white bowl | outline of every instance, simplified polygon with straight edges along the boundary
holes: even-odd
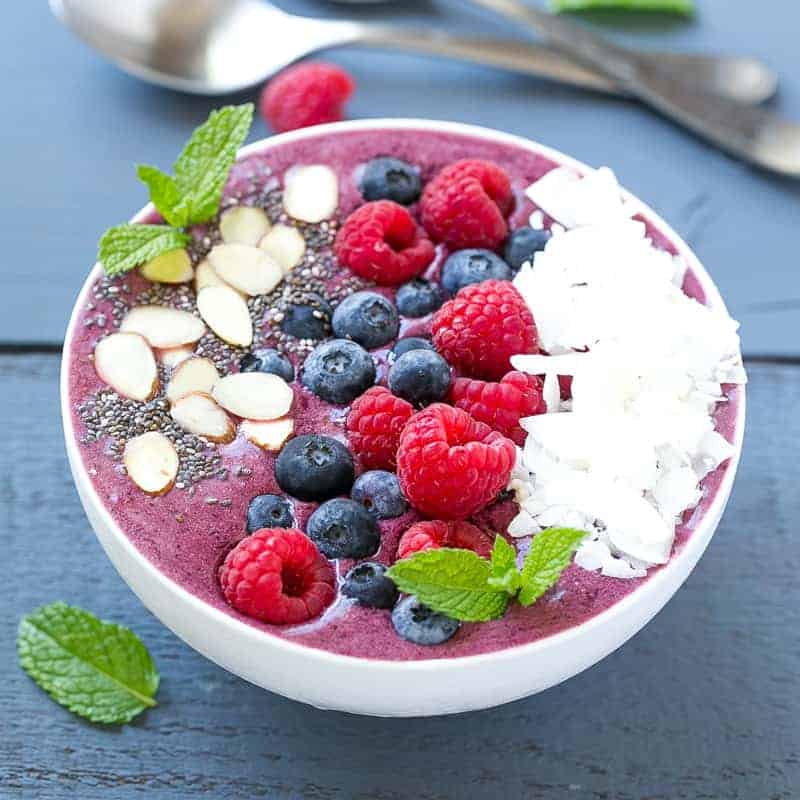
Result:
[[[138,551],[106,510],[85,470],[76,442],[66,382],[71,366],[68,350],[63,359],[61,386],[62,415],[69,461],[79,496],[96,535],[118,572],[152,613],[193,648],[226,669],[268,690],[322,708],[380,716],[415,716],[443,714],[488,708],[542,691],[578,673],[604,658],[642,628],[666,603],[687,578],[707,546],[721,518],[731,490],[742,445],[745,413],[744,390],[740,391],[734,443],[736,450],[712,503],[682,549],[666,565],[621,601],[580,625],[529,644],[485,654],[450,659],[407,662],[372,660],[339,655],[287,641],[251,627],[198,599],[165,576]],[[467,135],[515,145],[582,171],[588,167],[551,149],[522,138],[474,126],[434,121],[389,119],[338,123],[277,136],[242,149],[241,157],[287,142],[321,134],[390,128],[423,129]],[[645,215],[673,242],[699,280],[710,306],[725,307],[718,291],[690,248],[648,207],[629,195]],[[69,342],[93,280],[100,274],[97,265],[85,282],[73,312],[65,339]],[[148,206],[133,219],[139,220],[153,210]]]

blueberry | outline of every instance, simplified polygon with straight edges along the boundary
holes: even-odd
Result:
[[[399,330],[399,319],[397,310],[389,300],[378,293],[367,291],[360,291],[349,296],[339,304],[333,314],[332,323],[334,335],[340,338],[352,339],[368,350],[383,346],[396,337]]]
[[[514,271],[519,270],[525,262],[530,261],[534,253],[543,250],[545,246],[551,237],[551,233],[546,230],[539,230],[526,226],[515,230],[506,244],[505,253],[505,259]]]
[[[351,493],[351,498],[362,505],[374,516],[378,519],[386,519],[398,517],[405,513],[409,507],[401,489],[397,476],[391,472],[380,470],[372,470],[364,473],[355,481]]]
[[[416,278],[398,288],[396,296],[396,301],[399,312],[403,315],[410,318],[418,318],[423,317],[437,310],[442,304],[444,300],[443,295],[438,285],[422,279]]]
[[[444,289],[451,297],[465,286],[491,279],[500,280],[509,280],[512,276],[512,271],[508,264],[497,255],[489,250],[479,249],[467,249],[454,252],[447,259],[442,267],[441,282]]]
[[[456,633],[460,626],[460,622],[445,615],[434,611],[421,603],[415,596],[409,596],[400,601],[394,608],[392,615],[392,622],[397,633],[403,638],[416,644],[428,646],[440,644],[448,640]]]
[[[316,395],[327,402],[338,404],[348,404],[374,384],[376,373],[375,365],[370,355],[358,344],[350,340],[334,339],[318,345],[311,353],[305,361],[301,377],[302,383]]]
[[[345,596],[355,599],[360,605],[373,608],[388,609],[394,606],[398,597],[398,591],[393,581],[385,575],[387,568],[383,565],[373,562],[362,562],[353,567],[347,574],[341,591]]]
[[[366,164],[360,182],[360,189],[364,198],[369,201],[387,199],[403,205],[409,205],[413,203],[419,198],[421,191],[421,180],[418,170],[411,165],[397,158],[381,157],[372,160]]]
[[[280,377],[288,383],[294,382],[295,370],[290,360],[275,349],[269,348],[249,353],[244,355],[240,361],[240,372],[260,372],[274,374]]]
[[[418,337],[406,337],[408,338],[399,339],[392,348],[392,354],[395,360],[406,353],[412,350],[424,350],[435,351],[432,341]]]
[[[451,374],[449,365],[438,353],[423,349],[407,351],[397,359],[390,369],[388,377],[389,388],[392,393],[420,407],[441,400],[447,395],[451,381]]]
[[[272,494],[264,494],[253,497],[249,505],[247,513],[247,529],[250,533],[263,528],[291,528],[295,525],[291,505],[285,497]]]
[[[322,340],[329,335],[331,320],[333,312],[331,305],[320,295],[313,293],[307,293],[303,301],[290,303],[283,311],[283,319],[281,323],[281,330],[285,333],[299,339],[308,339],[314,341]]]
[[[350,492],[355,476],[353,458],[347,447],[336,439],[320,435],[302,435],[291,440],[284,446],[275,463],[275,478],[281,489],[292,496],[305,501],[321,501]]]
[[[319,506],[308,520],[306,531],[309,537],[327,558],[336,559],[342,558],[357,559],[368,557],[376,553],[380,544],[380,533],[375,519],[359,504],[349,499],[337,498],[328,501]]]

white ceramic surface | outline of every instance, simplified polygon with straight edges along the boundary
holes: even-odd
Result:
[[[745,397],[741,387],[735,439],[736,452],[712,504],[682,550],[666,566],[617,604],[581,625],[529,644],[492,653],[454,659],[405,662],[359,659],[310,648],[261,632],[202,602],[158,571],[129,541],[103,505],[84,469],[74,433],[66,386],[71,360],[67,351],[63,361],[61,387],[62,415],[69,461],[78,492],[93,529],[114,566],[148,609],[188,644],[214,662],[253,683],[280,694],[321,708],[384,716],[414,716],[444,714],[486,708],[537,693],[588,668],[623,644],[658,612],[687,578],[706,548],[720,520],[732,488],[744,433]],[[478,127],[442,122],[391,119],[338,123],[272,137],[242,149],[241,157],[293,140],[337,132],[391,128],[434,130],[490,139],[541,153],[557,162],[583,171],[588,167],[549,148],[521,138]],[[709,306],[722,307],[724,303],[708,274],[682,239],[648,207],[631,197],[650,220],[675,244],[703,286]],[[85,282],[73,312],[66,337],[68,342],[98,269],[97,264]],[[137,221],[153,209],[146,207],[133,219]]]

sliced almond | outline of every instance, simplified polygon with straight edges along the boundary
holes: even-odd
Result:
[[[338,183],[336,175],[330,167],[323,165],[299,165],[289,169],[284,176],[283,204],[287,213],[295,219],[311,223],[317,223],[332,217],[338,206]]]
[[[156,354],[159,361],[170,370],[173,370],[181,363],[192,356],[194,351],[192,346],[180,346],[182,347],[171,348],[162,350],[158,350]]]
[[[194,392],[181,397],[172,405],[170,413],[174,420],[185,430],[214,442],[227,443],[235,439],[236,429],[234,423],[226,413],[214,400],[210,395],[202,392]]]
[[[266,252],[256,247],[242,244],[222,244],[213,248],[208,255],[208,261],[220,279],[234,288],[252,296],[268,293],[274,289],[283,277],[283,271],[277,262]]]
[[[161,254],[145,264],[140,269],[141,275],[150,281],[173,284],[188,282],[194,277],[194,271],[189,254],[185,249],[178,249]]]
[[[189,312],[159,305],[144,305],[132,308],[123,320],[119,330],[126,332],[138,333],[146,338],[151,346],[160,349],[167,349],[197,342],[207,330],[201,319]]]
[[[292,435],[294,431],[294,420],[286,417],[269,421],[261,421],[245,420],[241,426],[241,430],[249,441],[262,449],[272,452],[279,452],[285,443]]]
[[[225,376],[217,383],[212,392],[214,399],[224,408],[237,416],[250,420],[274,420],[284,416],[289,412],[294,398],[292,388],[281,378],[273,374],[256,372],[247,372]]]
[[[205,288],[197,295],[197,307],[203,319],[219,338],[235,346],[247,347],[252,343],[253,335],[253,328],[247,304],[239,293],[231,287],[225,286],[215,286]]]
[[[164,494],[172,488],[178,473],[179,463],[177,452],[168,438],[158,431],[151,431],[129,440],[125,446],[123,461],[128,475],[135,484],[147,494],[156,495]]]
[[[215,365],[210,359],[202,357],[192,357],[182,362],[176,369],[172,375],[166,391],[167,399],[172,403],[189,394],[199,392],[209,394],[219,379],[219,375]]]
[[[246,206],[236,206],[225,211],[221,216],[219,226],[223,241],[227,243],[239,243],[254,246],[270,231],[271,224],[263,209]]]
[[[150,346],[143,336],[133,333],[113,333],[101,340],[94,349],[94,365],[99,377],[120,395],[134,400],[145,401],[152,399],[158,393],[159,383],[156,361]]]
[[[258,247],[263,250],[279,264],[285,276],[302,261],[306,248],[305,240],[298,229],[284,224],[277,224],[259,242]]]

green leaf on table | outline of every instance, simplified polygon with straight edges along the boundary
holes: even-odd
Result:
[[[212,112],[206,122],[195,130],[174,165],[175,182],[180,200],[175,209],[175,213],[186,219],[190,223],[200,223],[211,219],[218,211],[223,190],[237,153],[248,135],[252,122],[254,107],[252,103],[235,106],[228,106]]]
[[[556,12],[562,12],[600,10],[645,11],[680,14],[686,16],[692,15],[695,10],[694,0],[550,0],[551,9]]]
[[[502,617],[510,599],[508,592],[489,585],[490,563],[470,550],[450,548],[440,548],[420,552],[410,557],[396,562],[386,573],[402,592],[415,595],[423,603],[434,610],[459,620],[472,622],[485,621]]]
[[[150,200],[168,223],[176,227],[181,227],[187,224],[188,220],[185,216],[185,209],[179,208],[180,200],[180,195],[175,179],[153,166],[147,165],[137,165],[137,176],[149,189]]]
[[[490,568],[488,580],[489,585],[499,590],[505,591],[512,595],[516,594],[520,585],[520,574],[516,566],[516,550],[506,540],[503,536],[498,535],[495,539],[493,550],[491,555]]]
[[[521,588],[517,600],[524,606],[530,606],[546,591],[555,584],[567,566],[571,563],[573,554],[588,532],[569,528],[549,528],[535,535],[531,542],[531,546],[524,563],[521,575]]]
[[[159,683],[159,676],[151,657],[139,638],[129,629],[113,623],[103,621],[86,611],[59,601],[39,608],[21,619],[18,631],[17,645],[20,664],[30,677],[56,701],[73,712],[93,722],[120,724],[130,721],[145,709],[158,705],[154,699]]]
[[[105,273],[110,276],[119,275],[143,264],[161,254],[184,247],[190,240],[189,236],[180,231],[165,225],[151,225],[127,223],[109,228],[100,240],[97,259],[101,263]]]

